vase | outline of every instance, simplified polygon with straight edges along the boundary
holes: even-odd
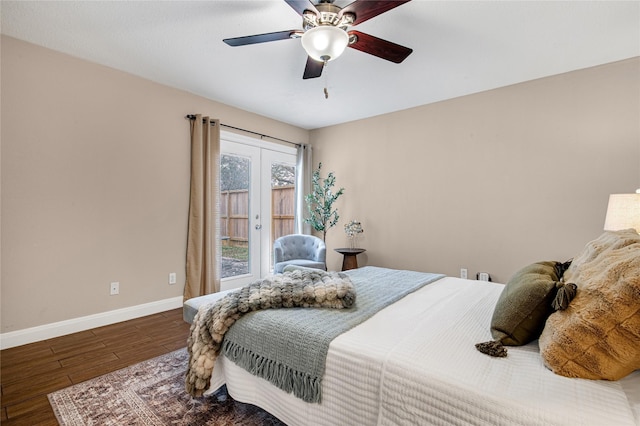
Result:
[[[350,249],[354,249],[357,248],[357,240],[356,235],[353,235],[348,237],[349,243],[349,247]]]

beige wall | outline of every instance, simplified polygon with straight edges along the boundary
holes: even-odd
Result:
[[[310,132],[117,71],[2,36],[1,161],[2,208],[1,331],[7,332],[166,299],[183,295],[189,184],[189,122],[183,116],[192,113],[203,113],[219,118],[224,123],[297,142],[307,142]],[[120,296],[109,296],[110,281],[120,281]],[[178,285],[169,286],[167,274],[178,273]]]
[[[503,282],[520,266],[541,259],[565,260],[601,232],[609,192],[633,192],[640,184],[640,59],[630,60],[310,132],[88,62],[2,36],[1,111],[1,182],[2,188],[1,329],[3,333],[182,295],[188,203],[189,146],[187,113],[203,113],[220,118],[224,123],[299,142],[313,141],[316,161],[323,161],[325,171],[333,170],[346,192],[339,202],[341,222],[328,233],[329,267],[340,268],[340,256],[331,249],[346,244],[342,226],[353,217],[362,220],[365,232],[362,244],[368,250],[359,263],[458,274],[460,267],[467,267],[471,276],[482,269]],[[120,296],[109,296],[109,282],[120,281]],[[177,286],[167,285],[167,273],[178,272]]]
[[[341,218],[337,227],[329,231],[327,238],[329,268],[339,268],[341,257],[330,249],[345,245],[344,223],[355,218],[361,220],[365,231],[361,244],[368,251],[359,257],[360,266],[364,264],[439,272],[457,276],[462,266],[468,268],[470,277],[481,271],[489,272],[496,281],[505,282],[520,267],[539,260],[567,260],[602,231],[609,193],[633,192],[640,187],[640,59],[629,60],[529,82],[396,113],[312,131],[315,163],[322,160],[324,172],[336,172],[337,186],[345,186],[345,194],[337,204]]]

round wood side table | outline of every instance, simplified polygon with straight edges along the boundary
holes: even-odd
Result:
[[[343,255],[342,271],[358,268],[357,261],[357,255],[362,253],[366,251],[366,249],[358,248],[336,248],[335,251]]]

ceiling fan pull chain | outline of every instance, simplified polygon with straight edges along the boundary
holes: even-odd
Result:
[[[324,92],[325,99],[328,99],[329,95],[328,90],[328,70],[324,72],[325,83]],[[324,67],[326,68],[324,69],[328,68],[327,65],[328,65],[328,61],[325,61]]]

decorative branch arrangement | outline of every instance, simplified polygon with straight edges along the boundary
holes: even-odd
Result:
[[[355,220],[351,220],[351,221],[344,225],[344,229],[347,236],[349,240],[350,248],[354,249],[357,245],[357,239],[358,235],[364,232],[360,221]]]
[[[359,234],[364,232],[360,222],[355,220],[353,220],[344,225],[345,232],[349,238],[351,238]]]

